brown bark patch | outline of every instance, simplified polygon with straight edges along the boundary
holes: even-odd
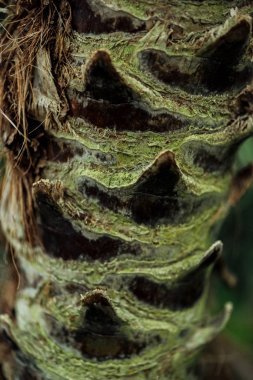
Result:
[[[47,195],[41,192],[36,194],[38,229],[41,242],[45,249],[47,254],[56,258],[61,258],[64,260],[82,260],[93,261],[97,260],[101,261],[105,261],[121,255],[136,255],[139,253],[140,249],[137,243],[130,243],[105,235],[101,235],[82,230],[83,231],[77,231],[69,220],[64,217],[55,202]]]
[[[85,76],[85,91],[81,92],[74,90],[68,91],[70,107],[70,114],[76,117],[80,117],[88,121],[98,128],[108,128],[121,131],[127,130],[132,131],[152,131],[157,132],[174,131],[188,126],[190,122],[188,119],[178,114],[162,109],[153,109],[144,101],[140,95],[127,84],[123,80],[115,68],[108,53],[104,51],[98,51],[91,59],[87,66],[87,70]]]
[[[93,33],[95,34],[119,32],[134,33],[146,30],[146,24],[144,20],[139,19],[128,13],[120,10],[115,10],[108,7],[98,0],[69,0],[72,12],[72,23],[73,29],[80,33]]]
[[[137,299],[155,307],[162,308],[167,308],[174,311],[183,310],[192,307],[199,299],[203,293],[206,282],[206,273],[208,268],[213,265],[219,256],[220,252],[220,247],[215,247],[203,260],[197,267],[179,279],[173,284],[158,283],[148,278],[141,276],[137,276],[129,282],[129,289]]]

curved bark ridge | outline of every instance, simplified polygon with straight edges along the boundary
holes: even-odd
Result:
[[[142,20],[128,12],[120,10],[115,10],[108,6],[102,1],[96,0],[95,2],[91,0],[82,0],[81,4],[76,0],[70,0],[70,3],[72,11],[72,21],[73,29],[80,33],[92,33],[96,34],[107,33],[111,33],[120,31],[128,33],[135,33],[146,29],[145,20]]]
[[[61,43],[64,49],[69,47],[67,59],[59,63],[51,47],[38,48],[32,84],[32,96],[27,105],[31,145],[35,153],[32,171],[36,243],[32,245],[20,234],[14,235],[15,226],[9,222],[5,230],[16,250],[27,282],[18,297],[16,308],[16,325],[6,318],[2,318],[11,339],[23,353],[35,372],[40,371],[49,379],[81,379],[84,373],[87,379],[185,379],[189,376],[191,358],[204,343],[212,339],[224,326],[231,312],[231,305],[227,305],[219,317],[208,320],[205,315],[209,277],[212,269],[222,250],[222,244],[218,241],[208,249],[210,228],[222,212],[231,179],[233,156],[239,144],[253,132],[252,107],[252,82],[253,76],[252,53],[252,7],[239,1],[175,1],[93,0],[70,0],[73,33]],[[15,152],[22,142],[8,136],[5,141],[8,149]],[[55,75],[54,66],[57,61],[59,77]]]
[[[111,189],[101,185],[89,177],[80,177],[78,181],[78,188],[85,198],[95,199],[101,206],[115,212],[120,212],[131,217],[136,223],[154,226],[164,224],[176,224],[186,219],[186,215],[197,211],[201,201],[198,197],[188,192],[185,183],[182,181],[180,172],[175,162],[172,152],[164,152],[155,161],[150,168],[148,168],[134,184],[126,187],[116,188]]]
[[[218,35],[213,41],[209,42],[197,51],[195,56],[183,55],[167,54],[163,51],[155,49],[145,49],[139,53],[139,57],[142,67],[147,70],[158,79],[171,86],[178,87],[192,94],[198,94],[209,95],[213,93],[232,92],[236,92],[245,86],[252,78],[252,65],[248,62],[240,62],[246,51],[250,40],[251,32],[251,18],[245,15],[244,17],[228,20],[223,29],[217,31]]]
[[[88,65],[86,73],[85,88],[84,92],[77,91],[69,92],[71,114],[75,117],[80,117],[99,128],[104,128],[128,131],[146,131],[163,132],[181,128],[188,122],[178,115],[162,109],[153,109],[144,101],[140,95],[124,82],[114,68],[107,52],[100,49],[92,58]]]

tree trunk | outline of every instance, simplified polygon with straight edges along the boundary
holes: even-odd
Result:
[[[1,72],[1,131],[5,157],[5,171],[1,199],[1,218],[3,231],[19,266],[21,280],[14,307],[15,313],[1,316],[2,334],[12,351],[2,365],[3,376],[8,379],[69,379],[73,380],[152,379],[194,379],[193,363],[200,349],[217,335],[229,317],[231,305],[227,304],[219,316],[211,318],[206,315],[208,300],[208,284],[211,270],[220,256],[223,243],[211,241],[211,230],[215,223],[239,197],[252,174],[252,169],[248,168],[235,177],[231,185],[233,156],[239,144],[252,134],[252,19],[253,8],[250,1],[128,0],[18,0],[9,2],[1,40],[2,55]]]

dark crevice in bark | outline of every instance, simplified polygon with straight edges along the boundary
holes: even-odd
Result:
[[[140,246],[136,243],[130,243],[105,235],[101,236],[94,233],[90,233],[82,230],[82,233],[75,230],[70,221],[64,217],[58,207],[54,202],[47,194],[40,192],[36,193],[36,210],[38,222],[38,230],[41,241],[47,253],[51,256],[65,260],[82,260],[93,261],[97,260],[101,261],[105,261],[121,255],[138,255],[140,251]],[[84,235],[86,232],[87,236]]]
[[[81,352],[84,357],[88,359],[95,359],[99,361],[104,361],[114,359],[130,358],[130,357],[140,353],[147,345],[147,343],[136,340],[129,340],[123,333],[119,333],[116,335],[101,335],[84,329],[80,329],[75,331],[69,331],[50,318],[51,331],[51,335],[55,340],[61,344],[65,344],[68,346]]]
[[[199,50],[195,56],[171,56],[162,51],[151,49],[145,50],[139,53],[141,67],[151,72],[156,78],[169,85],[179,87],[188,92],[195,94],[207,94],[211,92],[238,91],[252,78],[253,72],[253,66],[249,62],[242,65],[238,65],[240,60],[246,52],[249,42],[251,31],[251,22],[248,17],[241,19],[227,31],[219,36],[215,40]]]
[[[239,94],[234,103],[231,107],[231,109],[235,115],[237,118],[237,116],[241,116],[251,114],[253,113],[253,94],[252,87],[253,86],[249,85]]]
[[[213,62],[219,62],[225,65],[231,66],[237,64],[245,53],[249,43],[251,32],[251,22],[248,16],[247,19],[243,18],[241,19],[225,33],[203,48],[198,51],[197,56],[210,59]]]
[[[197,276],[191,279],[187,279],[185,278],[181,280],[181,284],[176,285],[170,288],[170,287],[164,284],[159,284],[144,277],[139,276],[134,279],[130,284],[129,288],[136,298],[139,300],[155,307],[163,308],[167,308],[171,310],[176,311],[186,309],[192,307],[202,295],[204,289],[205,279],[204,273],[202,273]]]
[[[102,100],[110,102],[112,104],[116,104],[127,103],[133,101],[137,101],[141,99],[139,95],[134,92],[124,81],[116,70],[112,63],[111,59],[109,55],[106,51],[97,51],[90,61],[85,74],[86,92],[88,97],[97,100]]]
[[[4,329],[0,334],[0,341],[5,343],[12,351],[13,372],[15,379],[22,380],[45,380],[45,378],[39,369],[35,364],[31,358],[26,357],[24,353],[20,349],[19,347],[14,341],[8,334]],[[0,373],[0,379],[2,379],[1,376],[1,370]],[[5,377],[2,378],[5,379]],[[8,378],[9,380],[9,375]]]
[[[219,248],[214,248],[206,258],[196,268],[177,280],[174,284],[159,283],[142,276],[137,276],[129,282],[129,289],[137,299],[155,307],[166,308],[175,311],[186,309],[191,307],[196,303],[203,293],[206,282],[206,272],[209,267],[214,264],[218,257],[220,252]]]
[[[19,351],[19,348],[15,341],[10,337],[5,329],[1,329],[0,334],[1,341],[5,343],[7,347],[9,347],[12,351],[17,352]]]
[[[147,345],[143,342],[137,341],[139,340],[134,341],[128,338],[122,331],[124,324],[117,316],[111,305],[100,300],[100,302],[95,302],[88,305],[87,304],[82,325],[74,334],[74,339],[79,349],[85,355],[91,357],[95,357],[101,360],[110,358],[129,357],[140,352]]]
[[[128,86],[123,80],[115,69],[108,54],[104,51],[98,51],[91,60],[88,66],[86,74],[86,87],[84,92],[73,91],[68,93],[70,108],[70,114],[76,117],[80,117],[88,121],[99,128],[108,128],[121,131],[127,130],[136,131],[153,131],[157,132],[174,131],[186,127],[191,123],[188,119],[175,113],[171,113],[163,109],[157,110],[153,109],[143,100],[141,96]]]
[[[140,354],[141,351],[147,346],[147,342],[140,342],[136,339],[137,340],[131,340],[127,339],[124,335],[114,336],[107,335],[102,335],[94,333],[87,331],[79,331],[75,337],[77,346],[76,348],[80,350],[85,357],[91,358],[95,358],[99,360],[120,359],[125,358],[129,358],[134,355]]]
[[[80,33],[93,33],[95,34],[119,32],[134,33],[146,30],[146,22],[126,12],[119,10],[114,10],[106,6],[100,0],[69,0],[72,11],[72,23],[73,29]]]
[[[221,145],[212,145],[198,141],[190,141],[192,142],[185,143],[182,147],[182,151],[185,155],[185,159],[188,163],[190,159],[193,164],[197,166],[202,168],[206,172],[211,173],[215,172],[220,173],[226,172],[231,167],[234,156],[238,147],[239,143],[237,143],[229,147]]]
[[[144,104],[138,103],[112,104],[106,102],[102,100],[98,101],[89,98],[85,98],[81,96],[81,97],[72,98],[71,103],[71,114],[76,117],[80,117],[88,121],[98,128],[107,128],[119,131],[149,131],[160,132],[173,131],[187,127],[190,123],[189,121],[178,115],[169,113],[168,111],[162,110],[153,110],[148,106]]]
[[[26,358],[20,351],[16,356],[16,368],[15,375],[16,375],[15,379],[22,380],[46,380],[46,378],[35,364],[31,358]]]
[[[3,367],[0,363],[0,380],[8,380],[5,376],[3,371]],[[0,14],[0,21],[1,19],[1,12]]]
[[[24,367],[20,372],[18,376],[18,380],[46,380],[43,376],[42,378],[42,374],[39,374],[39,372],[37,368],[36,369],[32,369],[28,367]]]
[[[234,66],[228,65],[221,61],[210,58],[182,56],[170,56],[164,52],[153,49],[148,49],[139,53],[140,64],[142,68],[151,72],[159,80],[171,86],[179,87],[185,91],[194,94],[200,94],[207,95],[214,92],[220,93],[227,91],[238,91],[253,77],[253,68],[252,64],[246,64],[243,66]]]
[[[171,152],[167,152],[160,155],[150,168],[142,175],[136,183],[127,187],[116,188],[110,189],[100,184],[96,181],[88,177],[80,177],[78,181],[78,189],[85,197],[93,199],[100,203],[102,206],[115,212],[120,212],[129,216],[137,223],[141,223],[153,226],[163,223],[175,224],[184,221],[192,212],[196,212],[201,205],[202,199],[187,192],[186,186],[181,178],[181,173],[175,162],[174,156]]]
[[[106,298],[100,295],[96,294],[85,304],[86,310],[84,315],[84,319],[80,328],[76,333],[76,339],[79,339],[78,335],[81,335],[86,332],[84,331],[100,335],[109,335],[111,336],[119,334],[121,327],[123,323],[118,317],[109,302]]]
[[[48,136],[47,137],[46,146],[47,154],[47,158],[49,161],[60,162],[64,163],[67,162],[72,159],[76,156],[82,156],[86,154],[86,151],[84,146],[77,142],[71,142],[71,140],[59,139],[61,138],[55,139],[54,137]]]
[[[194,165],[202,167],[206,172],[224,172],[228,170],[231,166],[233,160],[234,154],[232,154],[236,151],[236,147],[233,148],[235,149],[226,152],[222,152],[222,148],[220,151],[220,155],[216,154],[217,152],[213,153],[209,152],[205,149],[201,149],[201,148],[197,151],[193,161]]]
[[[117,315],[107,299],[101,296],[98,298],[90,299],[88,303],[84,304],[83,317],[78,328],[73,330],[69,330],[56,321],[53,317],[46,315],[46,317],[52,337],[58,341],[80,351],[84,357],[91,359],[96,359],[100,361],[115,359],[129,358],[138,354],[150,344],[160,344],[162,339],[158,336],[154,336],[147,339],[141,336],[138,332],[134,333]]]

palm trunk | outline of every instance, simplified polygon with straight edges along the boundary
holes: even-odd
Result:
[[[252,19],[253,6],[244,1],[198,1],[72,0],[66,1],[19,0],[11,2],[2,35],[1,98],[2,119],[1,124],[2,139],[5,147],[6,172],[2,187],[1,217],[4,233],[18,260],[22,278],[15,302],[15,317],[2,315],[1,322],[12,351],[11,361],[1,365],[7,379],[139,379],[193,379],[193,360],[203,346],[219,333],[229,317],[231,305],[227,304],[219,317],[207,318],[208,284],[211,271],[221,252],[222,242],[211,243],[210,232],[213,225],[225,212],[241,191],[241,186],[252,172],[244,171],[236,180],[230,193],[233,156],[239,144],[252,133]]]

